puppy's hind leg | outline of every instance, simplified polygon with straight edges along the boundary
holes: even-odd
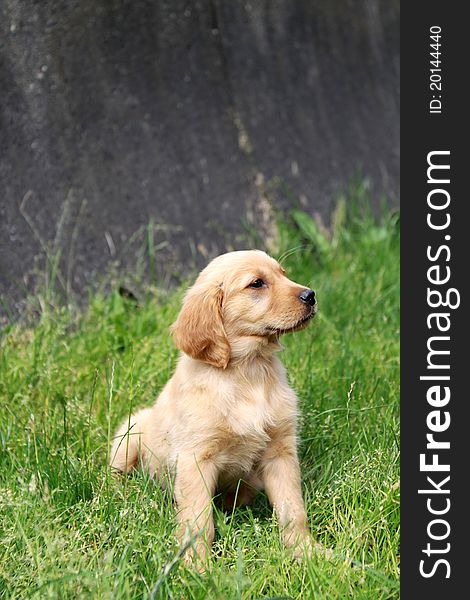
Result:
[[[222,503],[224,510],[230,510],[236,507],[252,505],[254,499],[257,494],[263,487],[262,482],[256,471],[252,471],[246,478],[237,482],[237,484],[230,487],[223,496]]]
[[[148,408],[140,411],[122,424],[113,437],[113,441],[110,452],[110,466],[114,469],[127,473],[134,469],[141,453],[141,440],[145,425],[152,409]]]

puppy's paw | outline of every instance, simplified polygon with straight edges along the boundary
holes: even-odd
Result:
[[[315,540],[313,543],[313,547],[312,551],[316,554],[321,556],[327,560],[331,560],[333,557],[333,552],[331,549],[327,548]]]
[[[188,541],[182,546],[180,552],[183,552],[182,556],[182,560],[185,565],[192,570],[201,573],[207,572],[210,550],[207,544],[202,540]]]
[[[327,560],[331,560],[333,556],[333,552],[309,536],[297,540],[295,544],[292,547],[294,557],[298,562],[306,558],[310,558],[315,555],[320,556]]]
[[[192,550],[187,550],[182,558],[184,563],[186,567],[192,570],[195,570],[202,574],[206,572],[207,568],[206,559],[201,557],[193,552]]]

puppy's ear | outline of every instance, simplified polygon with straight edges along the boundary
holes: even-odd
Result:
[[[226,368],[230,358],[230,346],[223,326],[222,315],[222,309],[223,289],[218,286],[210,287],[205,283],[196,283],[188,292],[184,300],[182,308],[175,323],[171,326],[171,330],[177,347],[192,358],[201,360],[217,367]]]

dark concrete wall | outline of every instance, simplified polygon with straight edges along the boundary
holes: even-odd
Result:
[[[144,241],[145,233],[138,230],[152,219],[158,226],[155,243],[168,243],[157,252],[157,261],[180,269],[181,257],[201,262],[220,251],[244,245],[244,220],[269,236],[270,204],[284,209],[295,201],[326,218],[338,193],[359,171],[369,179],[374,200],[385,194],[393,205],[398,203],[399,135],[399,4],[397,0],[262,0],[242,1],[135,0],[0,0],[0,182],[0,293],[13,306],[35,285],[34,270],[45,271],[43,245],[53,254],[61,248],[61,274],[67,288],[76,292],[107,268],[109,261],[119,259],[122,270],[136,264],[135,245]],[[134,234],[134,245],[125,242]]]

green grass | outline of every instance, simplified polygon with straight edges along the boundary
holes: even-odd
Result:
[[[280,223],[278,252],[291,278],[314,288],[319,299],[319,315],[305,331],[286,337],[282,358],[300,398],[300,450],[304,493],[312,531],[321,543],[334,550],[338,558],[329,561],[318,555],[297,564],[282,547],[274,519],[264,494],[260,494],[253,507],[216,514],[217,535],[208,572],[200,575],[178,562],[171,497],[142,472],[123,479],[110,476],[107,461],[110,434],[132,407],[151,404],[173,370],[177,353],[167,332],[179,309],[182,290],[152,296],[137,305],[117,293],[92,296],[85,312],[62,308],[48,309],[33,328],[14,324],[5,330],[0,342],[0,542],[0,598],[175,598],[180,599],[333,598],[399,598],[399,566],[399,269],[397,219],[389,215],[378,221],[360,210],[347,214],[341,203],[333,218],[331,236],[324,235],[312,220],[297,210],[289,223]],[[355,559],[354,566],[340,557]]]

